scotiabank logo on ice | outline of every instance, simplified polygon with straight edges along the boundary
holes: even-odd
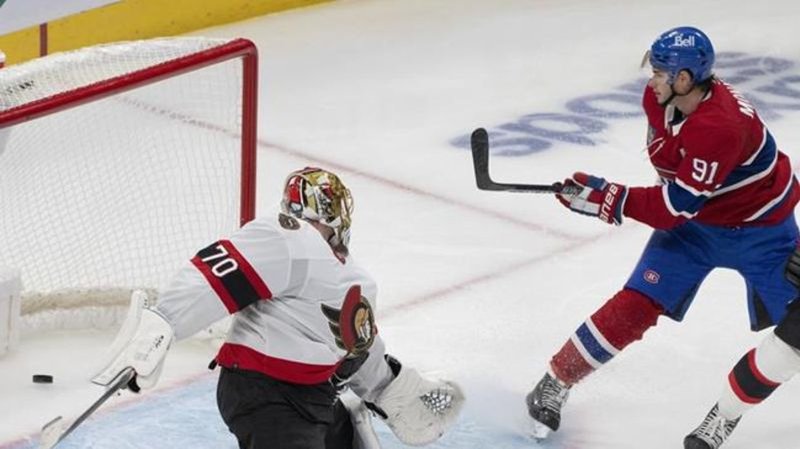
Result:
[[[491,151],[493,156],[519,157],[526,156],[559,146],[585,147],[611,146],[608,134],[609,129],[616,122],[643,117],[641,102],[647,78],[638,78],[606,91],[569,98],[564,102],[562,110],[548,112],[538,111],[487,128],[492,146]],[[795,114],[800,113],[800,65],[797,61],[776,57],[744,53],[718,52],[714,72],[728,83],[735,85],[759,111],[762,120],[775,121],[790,113]],[[687,46],[696,44],[696,37],[676,32],[669,40],[675,45]],[[451,146],[470,151],[470,134],[465,134],[451,139]]]

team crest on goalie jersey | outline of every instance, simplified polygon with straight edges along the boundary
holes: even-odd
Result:
[[[278,216],[278,220],[281,227],[288,230],[296,230],[300,228],[300,224],[297,219],[288,215],[279,212]]]
[[[341,308],[338,309],[322,304],[321,310],[329,322],[329,327],[335,338],[336,344],[339,348],[348,352],[348,356],[355,356],[365,353],[371,346],[377,331],[374,321],[374,315],[368,300],[362,296],[360,286],[353,286],[348,291]]]

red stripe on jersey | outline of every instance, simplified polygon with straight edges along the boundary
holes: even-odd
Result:
[[[761,399],[752,397],[746,394],[738,382],[733,371],[731,371],[728,377],[729,383],[733,391],[740,400],[745,403],[750,404],[758,404],[763,401]]]
[[[764,385],[769,387],[776,388],[782,384],[773,381],[767,378],[758,368],[755,361],[755,349],[750,351],[747,355],[747,359],[749,367],[752,373],[757,380]]]
[[[230,314],[232,314],[238,311],[239,307],[222,282],[220,278],[213,274],[210,267],[203,262],[199,256],[196,256],[191,259],[191,263],[198,269],[221,300]]]
[[[216,357],[217,364],[224,367],[258,372],[279,380],[304,385],[312,385],[327,382],[335,372],[339,364],[322,365],[310,364],[277,358],[266,355],[246,346],[232,343],[225,343],[220,349]]]
[[[272,294],[268,287],[252,266],[242,255],[229,240],[220,240],[220,244],[228,251],[231,256],[238,264],[239,268],[256,291],[260,298],[264,299],[268,299],[272,298]]]

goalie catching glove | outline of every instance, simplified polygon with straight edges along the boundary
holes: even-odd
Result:
[[[448,381],[425,379],[414,368],[402,367],[397,360],[387,356],[387,361],[395,374],[395,379],[385,387],[374,403],[368,405],[385,421],[397,438],[407,445],[420,446],[434,442],[446,432],[456,421],[464,402],[464,396],[461,389],[456,383]]]
[[[147,302],[147,295],[141,291],[133,291],[128,314],[108,353],[108,359],[104,366],[97,375],[93,377],[92,382],[100,385],[107,386],[127,367],[133,367],[135,375],[128,384],[131,391],[138,392],[142,389],[152,388],[160,376],[166,354],[174,338],[173,328],[159,312],[146,306]]]

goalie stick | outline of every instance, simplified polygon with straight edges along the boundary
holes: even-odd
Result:
[[[575,186],[565,186],[561,183],[557,182],[550,184],[528,184],[500,183],[492,180],[489,173],[489,143],[487,131],[483,128],[476,128],[471,135],[471,145],[474,169],[477,187],[481,190],[494,191],[503,191],[533,193],[559,193],[567,195],[574,195],[580,192],[582,188]]]
[[[118,392],[127,388],[128,384],[135,375],[135,371],[131,367],[127,367],[118,374],[103,394],[66,428],[67,424],[61,416],[54,419],[43,426],[40,439],[39,449],[49,449],[53,448],[85,421],[90,416],[104,403],[112,396]]]

